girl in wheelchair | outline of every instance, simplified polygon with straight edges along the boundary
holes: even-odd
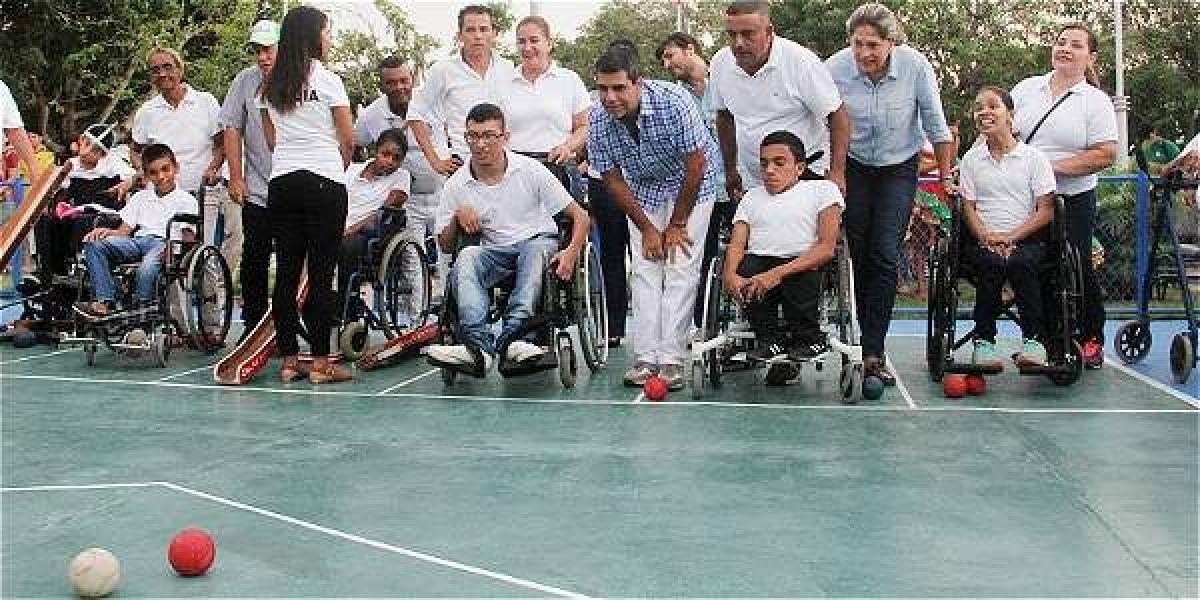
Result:
[[[1055,179],[1050,161],[1039,151],[1019,141],[1012,130],[1014,104],[1007,91],[987,85],[976,96],[973,110],[975,123],[984,141],[967,152],[961,162],[960,173],[963,218],[974,243],[967,241],[963,255],[973,266],[976,297],[974,310],[975,330],[972,364],[983,367],[1003,368],[996,346],[996,320],[1003,310],[1002,289],[1006,282],[1010,284],[1015,295],[1023,341],[1015,360],[1019,367],[1042,366],[1046,364],[1047,352],[1042,342],[1044,334],[1044,310],[1040,273],[1045,251],[1043,233],[1053,218]]]
[[[756,344],[748,359],[771,364],[766,379],[769,384],[781,384],[792,378],[795,367],[783,358],[793,362],[813,359],[829,352],[829,346],[821,327],[820,312],[823,266],[835,256],[844,201],[836,185],[826,180],[801,180],[807,166],[804,143],[790,131],[775,131],[762,140],[759,158],[765,185],[748,191],[738,204],[723,274],[725,289],[741,304],[755,334]],[[779,315],[781,305],[784,317],[781,331]]]

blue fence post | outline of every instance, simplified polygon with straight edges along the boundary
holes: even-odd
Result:
[[[1144,290],[1144,275],[1149,267],[1149,244],[1148,240],[1149,218],[1149,195],[1150,179],[1148,174],[1143,171],[1139,171],[1136,175],[1135,232],[1134,290],[1139,309],[1144,298],[1148,298],[1148,290]]]

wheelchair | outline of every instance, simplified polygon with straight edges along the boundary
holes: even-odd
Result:
[[[202,242],[202,216],[179,213],[168,221],[164,263],[155,283],[155,301],[139,307],[136,295],[137,262],[117,264],[114,269],[118,305],[125,308],[102,318],[92,319],[76,317],[75,335],[61,339],[60,344],[82,347],[87,366],[94,366],[96,352],[101,344],[119,355],[137,358],[149,352],[159,367],[166,367],[172,350],[180,342],[211,355],[223,347],[231,324],[233,307],[231,278],[228,266],[217,248]],[[81,252],[73,269],[76,274],[77,301],[94,300],[94,293]],[[175,233],[185,225],[195,231],[195,241],[186,241]],[[97,217],[97,224],[102,224],[106,218]]]
[[[702,398],[706,381],[713,388],[721,387],[725,373],[755,369],[763,365],[749,358],[749,352],[755,348],[755,336],[741,308],[725,290],[722,275],[725,263],[725,250],[729,244],[730,228],[722,228],[719,250],[702,275],[703,313],[701,325],[691,345],[691,390],[694,398]],[[785,362],[793,367],[794,380],[800,380],[804,364],[810,363],[816,371],[823,371],[830,352],[840,355],[840,368],[838,390],[843,403],[853,404],[863,395],[864,371],[860,332],[856,312],[852,262],[844,234],[839,237],[834,257],[822,269],[822,279],[819,321],[830,349],[825,355],[802,361],[783,359],[771,362]]]
[[[1041,285],[1046,327],[1045,340],[1048,361],[1045,366],[1019,367],[1020,375],[1048,377],[1055,385],[1070,386],[1080,379],[1083,370],[1082,349],[1076,340],[1082,299],[1081,258],[1068,239],[1063,198],[1056,197],[1052,222],[1040,233],[1047,242],[1047,250],[1043,259]],[[999,373],[1003,368],[956,362],[953,353],[976,338],[975,328],[960,337],[956,336],[957,322],[960,318],[971,319],[970,314],[959,315],[960,281],[972,282],[976,276],[966,251],[975,241],[967,228],[959,203],[961,198],[952,198],[950,231],[938,239],[929,252],[926,357],[931,381],[940,382],[947,373],[989,375]],[[1004,302],[1002,314],[1016,321],[1015,300]]]
[[[389,340],[426,323],[431,314],[430,306],[432,293],[431,267],[424,240],[414,240],[405,235],[406,218],[404,210],[386,207],[381,212],[377,237],[367,240],[366,251],[361,255],[357,267],[348,280],[338,332],[338,346],[345,360],[357,360],[366,351],[371,331],[379,331]],[[364,284],[368,285],[370,302],[363,290]]]
[[[572,278],[567,281],[559,280],[548,257],[543,267],[543,285],[532,315],[513,335],[513,339],[522,339],[532,332],[537,336],[536,343],[552,349],[540,359],[531,363],[509,364],[504,360],[499,361],[498,371],[504,378],[557,369],[560,382],[565,389],[574,387],[578,373],[576,347],[569,330],[573,326],[577,329],[580,353],[589,370],[596,373],[607,362],[607,314],[605,294],[597,247],[590,236],[580,253]],[[439,316],[441,331],[439,344],[460,344],[461,336],[454,286],[448,277],[444,299]],[[515,274],[491,289],[491,301],[487,320],[490,326],[501,321],[507,307],[508,298],[515,284]],[[486,374],[467,367],[444,365],[430,361],[440,369],[445,385],[452,385],[460,372],[482,379]],[[555,218],[559,231],[559,249],[564,248],[570,237],[571,223],[569,218],[561,215]],[[465,237],[458,238],[450,263],[452,268],[462,248],[478,244],[478,237]],[[504,357],[507,347],[498,347],[498,356]]]

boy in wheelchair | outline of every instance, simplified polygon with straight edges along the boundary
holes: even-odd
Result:
[[[111,315],[115,310],[116,293],[112,269],[115,264],[139,262],[136,277],[136,297],[139,305],[149,305],[155,301],[156,280],[162,268],[168,235],[167,224],[177,214],[198,215],[196,198],[176,186],[177,162],[172,150],[164,144],[151,144],[142,153],[145,177],[152,185],[132,195],[118,214],[120,223],[113,227],[98,226],[84,235],[84,259],[96,300],[77,302],[74,309],[87,319],[100,319]],[[184,229],[184,241],[194,241],[194,231]]]
[[[589,216],[540,162],[511,152],[506,148],[509,135],[501,109],[487,103],[474,106],[467,116],[465,136],[471,150],[470,162],[449,178],[444,186],[437,217],[438,242],[444,252],[453,253],[459,236],[478,236],[481,244],[462,248],[446,281],[457,313],[462,344],[428,346],[427,355],[433,365],[460,369],[481,376],[489,370],[499,349],[510,364],[524,364],[539,361],[548,350],[520,336],[523,324],[531,318],[542,290],[547,262],[553,263],[555,275],[565,281],[572,277],[590,225]],[[489,318],[491,289],[510,277],[514,280],[498,339],[492,332]],[[559,251],[558,227],[553,217],[563,212],[572,222],[570,244]]]
[[[1047,353],[1042,341],[1044,334],[1044,311],[1040,275],[1045,250],[1044,233],[1053,218],[1055,181],[1051,163],[1041,152],[1016,139],[1013,132],[1013,102],[1007,91],[987,85],[976,97],[973,111],[977,128],[985,140],[968,151],[961,161],[960,176],[963,218],[971,237],[964,245],[963,256],[973,267],[976,298],[974,311],[975,333],[972,360],[973,365],[996,368],[1003,366],[995,345],[997,319],[1003,309],[1002,290],[1006,281],[1012,286],[1019,313],[1023,339],[1022,347],[1015,360],[1019,367],[1038,367],[1046,365]]]
[[[787,380],[795,367],[780,360],[801,361],[813,359],[827,352],[829,347],[820,323],[822,267],[835,256],[844,201],[836,185],[826,180],[801,180],[808,166],[803,142],[792,132],[777,131],[765,136],[760,146],[760,163],[765,185],[747,191],[737,207],[723,275],[725,288],[744,310],[756,338],[755,348],[748,357],[752,361],[772,363],[767,375],[767,383],[778,384]],[[781,305],[784,317],[781,332],[779,315]]]

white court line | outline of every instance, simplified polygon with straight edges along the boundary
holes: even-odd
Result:
[[[0,365],[12,364],[39,359],[61,354],[62,354],[76,350],[75,348],[66,348],[40,354],[14,359],[12,359],[0,362]]]
[[[403,387],[440,371],[440,368],[433,368],[419,375],[411,377],[397,384],[387,388],[375,394],[376,395],[386,395],[396,389]]]
[[[143,482],[139,483],[121,483],[99,484],[73,485],[50,485],[15,487],[0,487],[0,492],[23,492],[56,491],[97,490],[123,488],[138,488],[151,487],[161,485],[157,482]]]
[[[886,413],[895,412],[964,412],[1047,413],[1069,414],[1084,413],[1111,414],[1147,414],[1196,413],[1195,409],[1134,409],[1040,408],[955,407],[918,406],[914,409],[906,406],[873,405],[808,405],[703,401],[663,401],[654,404],[682,407],[743,408],[785,410],[807,410]],[[0,379],[54,381],[180,388],[204,390],[246,391],[290,395],[319,395],[352,398],[379,398],[384,397],[374,393],[327,390],[269,388],[246,386],[231,386],[113,379],[109,380],[61,376],[0,374]],[[546,399],[514,397],[405,393],[391,393],[385,397],[424,400],[451,400],[532,404],[630,407],[629,400],[579,398],[575,399],[552,398]]]
[[[170,375],[159,378],[154,381],[163,382],[179,377],[204,370],[211,370],[215,365],[211,364],[209,365],[205,365]]]
[[[1115,357],[1110,354],[1106,353],[1105,358],[1106,365],[1110,365],[1115,367],[1122,372],[1147,385],[1171,395],[1195,408],[1200,409],[1200,402],[1194,397],[1188,395],[1176,389],[1139,372],[1123,364],[1119,358]]]
[[[886,357],[886,366],[895,378],[896,380],[896,387],[901,393],[910,409],[916,409],[918,407],[901,378],[890,357]]]

